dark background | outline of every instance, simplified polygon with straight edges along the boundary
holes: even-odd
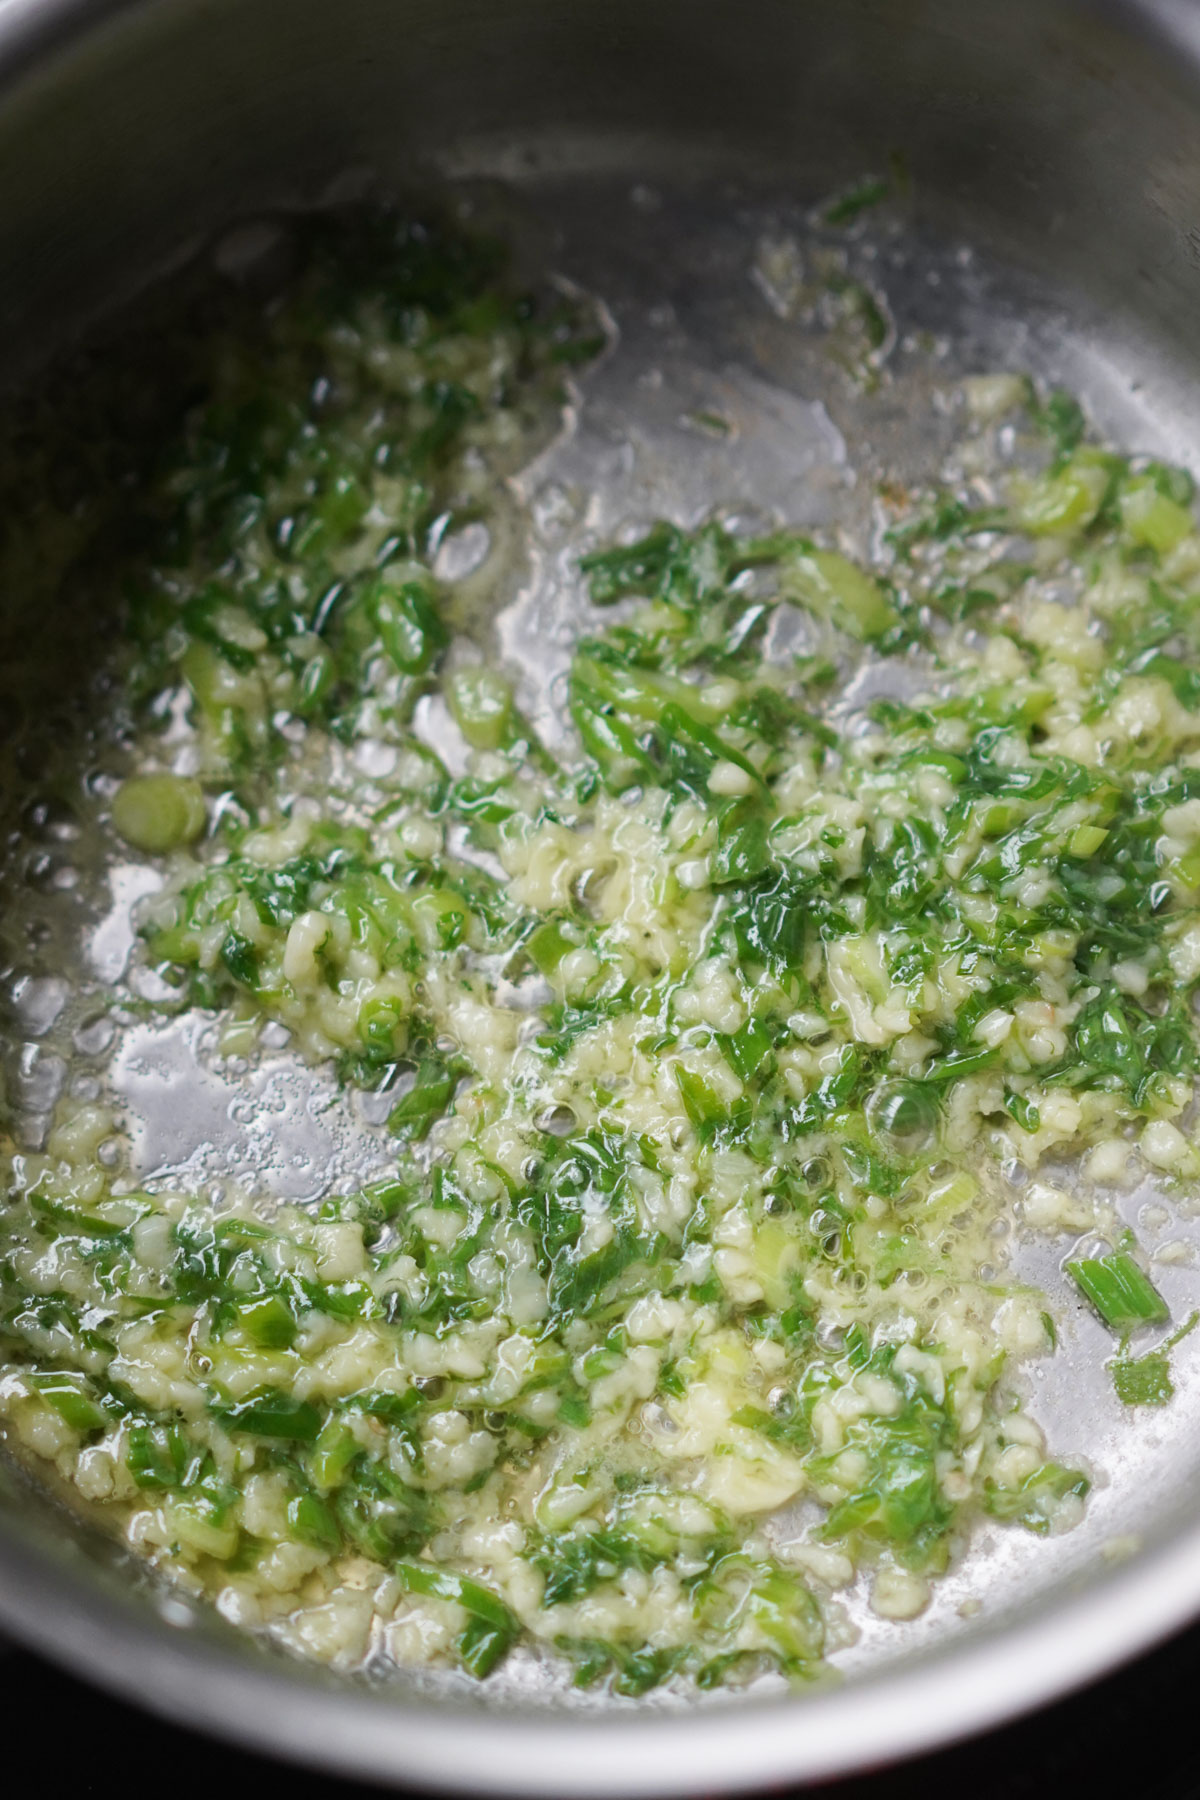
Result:
[[[961,1746],[865,1777],[804,1791],[812,1800],[1025,1800],[1200,1800],[1200,1629],[1199,1625],[1129,1668],[1040,1714]],[[203,1794],[211,1800],[286,1793],[289,1800],[367,1800],[379,1790],[273,1764],[168,1726],[88,1688],[23,1651],[0,1649],[0,1713],[10,1747],[24,1740],[39,1745],[38,1764],[27,1764],[28,1793],[43,1800],[86,1796],[101,1800],[160,1791],[173,1797]]]

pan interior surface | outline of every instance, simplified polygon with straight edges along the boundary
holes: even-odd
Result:
[[[907,149],[897,117],[893,143],[849,141],[818,169],[762,152],[689,176],[685,133],[655,131],[650,115],[606,126],[599,106],[593,127],[572,137],[558,119],[523,140],[509,128],[435,144],[426,178],[462,182],[480,214],[504,221],[525,255],[603,303],[614,325],[611,350],[580,382],[563,432],[515,481],[533,526],[522,573],[493,622],[498,652],[525,676],[519,698],[536,723],[551,724],[548,696],[579,596],[572,572],[581,546],[662,517],[688,526],[720,509],[868,539],[875,483],[885,474],[916,486],[934,480],[962,425],[954,399],[963,376],[1019,371],[1077,394],[1104,439],[1198,468],[1196,370],[1172,337],[1182,275],[1167,253],[1146,278],[1148,311],[1081,278],[1078,244],[1064,244],[1062,282],[1040,234],[1014,255],[1020,227],[981,208],[975,232],[969,186],[946,168],[940,190],[913,155],[912,196],[888,222],[855,224],[834,247],[850,273],[881,301],[889,330],[866,379],[839,355],[827,319],[796,304],[787,276],[813,258],[813,209],[837,185],[885,166],[886,151]],[[513,1791],[687,1791],[702,1777],[712,1788],[838,1769],[946,1736],[1054,1692],[1182,1620],[1200,1599],[1200,1557],[1187,1500],[1200,1470],[1200,1333],[1175,1352],[1176,1399],[1168,1410],[1124,1411],[1104,1367],[1112,1339],[1069,1293],[1054,1240],[1019,1246],[1014,1268],[1051,1297],[1065,1336],[1057,1356],[1036,1365],[1034,1408],[1056,1453],[1093,1475],[1086,1519],[1068,1535],[1046,1539],[989,1527],[916,1620],[883,1625],[854,1591],[843,1601],[852,1639],[836,1658],[847,1685],[792,1702],[713,1703],[671,1732],[671,1701],[653,1719],[563,1714],[525,1668],[478,1703],[460,1682],[391,1678],[384,1694],[297,1674],[232,1644],[225,1629],[178,1600],[147,1592],[132,1609],[106,1549],[60,1564],[43,1542],[47,1604],[39,1600],[35,1559],[12,1577],[15,1621],[43,1644],[171,1713],[363,1773]],[[383,1166],[387,1143],[368,1115],[330,1128],[320,1105],[334,1090],[283,1056],[254,1072],[254,1109],[239,1106],[243,1081],[213,1067],[185,1029],[135,1029],[119,1061],[142,1172],[185,1166],[199,1179],[252,1174],[306,1199],[335,1177]],[[202,236],[225,217],[276,217],[275,208],[330,195],[327,177],[348,166],[387,188],[410,163],[380,150],[387,134],[377,118],[359,145],[341,121],[323,151],[322,180],[291,184],[263,152],[248,204],[206,197],[189,220]],[[1200,1222],[1146,1185],[1121,1197],[1122,1214],[1149,1247],[1173,1246],[1159,1283],[1178,1320],[1196,1303]],[[13,1035],[19,1104],[30,1132],[44,1110],[55,1032],[27,1019]],[[813,8],[809,27],[831,63],[850,66],[889,9],[858,8],[845,28]],[[120,970],[128,939],[129,893],[116,896],[92,965]],[[152,224],[150,200],[124,227],[146,266],[182,246]],[[1194,176],[1182,151],[1169,169],[1149,146],[1147,163],[1174,201]],[[916,8],[914,38],[946,53],[945,15]],[[284,59],[288,100],[320,83],[312,65]],[[47,272],[63,268],[63,247],[46,238],[35,261]],[[153,63],[153,33],[126,55],[125,70]],[[230,1700],[239,1678],[264,1697],[261,1709]],[[66,206],[69,185],[48,169],[44,193]],[[1068,65],[1076,12],[1064,8],[1060,22]],[[120,1648],[104,1668],[98,1619]],[[5,1506],[27,1512],[28,1491],[15,1483]],[[610,1758],[603,1783],[586,1765],[597,1753]],[[301,1726],[328,1708],[341,1727]],[[954,1688],[956,1655],[976,1685]],[[301,42],[320,38],[309,12]]]

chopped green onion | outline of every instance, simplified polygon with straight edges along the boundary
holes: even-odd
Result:
[[[1169,1309],[1149,1278],[1131,1256],[1123,1251],[1103,1257],[1069,1262],[1066,1267],[1080,1291],[1112,1329],[1122,1331],[1140,1325],[1166,1322],[1170,1316]]]
[[[45,1373],[34,1375],[31,1379],[33,1387],[73,1430],[86,1433],[102,1429],[110,1423],[108,1415],[88,1394],[81,1377],[66,1373]]]
[[[801,544],[784,559],[781,570],[781,592],[788,599],[837,625],[854,637],[868,641],[884,636],[897,622],[898,616],[881,585],[841,554]]]
[[[474,749],[484,751],[498,749],[510,736],[513,719],[513,696],[510,684],[498,671],[482,666],[472,666],[455,671],[446,682],[446,697],[450,710],[464,737]]]
[[[207,812],[203,792],[195,780],[170,774],[153,774],[129,779],[118,789],[112,804],[113,825],[121,837],[134,848],[153,854],[163,854],[192,842],[203,833],[207,822]]]
[[[214,1415],[226,1429],[260,1436],[310,1442],[318,1438],[322,1423],[321,1415],[313,1405],[292,1395],[274,1390],[268,1390],[235,1404],[213,1406]]]
[[[404,1586],[414,1593],[458,1604],[471,1616],[457,1644],[466,1669],[478,1678],[483,1678],[496,1666],[521,1634],[522,1626],[514,1613],[495,1593],[468,1578],[426,1564],[398,1563],[395,1572]]]

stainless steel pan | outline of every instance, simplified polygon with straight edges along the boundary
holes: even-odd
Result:
[[[0,349],[12,373],[229,219],[329,194],[331,181],[367,171],[388,185],[423,173],[504,180],[546,257],[614,307],[621,345],[588,387],[579,431],[541,473],[597,489],[609,519],[749,497],[818,518],[825,470],[862,428],[881,460],[920,472],[931,456],[929,392],[904,375],[868,407],[847,391],[818,407],[820,380],[801,340],[751,294],[753,247],[812,200],[902,151],[913,179],[909,227],[882,247],[879,275],[900,328],[947,341],[946,369],[1024,366],[1082,390],[1100,424],[1128,443],[1191,461],[1200,439],[1200,4],[1195,0],[1086,4],[1057,0],[306,0],[3,0],[0,4]],[[1200,1613],[1200,1339],[1180,1348],[1177,1402],[1149,1421],[1116,1419],[1100,1364],[1104,1334],[1083,1322],[1038,1396],[1057,1448],[1088,1460],[1099,1478],[1087,1523],[1066,1539],[983,1542],[924,1620],[860,1638],[842,1684],[790,1700],[595,1707],[526,1689],[474,1693],[426,1678],[375,1686],[286,1663],[157,1588],[0,1459],[0,1623],[76,1670],[164,1714],[282,1754],[390,1782],[542,1794],[720,1792],[862,1768],[1001,1720],[1091,1678]],[[721,454],[680,435],[680,417],[716,394],[738,414],[737,450]],[[187,1147],[187,1107],[156,1115],[148,1098],[146,1156]],[[507,623],[512,651],[552,602],[549,576]],[[1171,1278],[1181,1310],[1200,1293],[1186,1261]],[[1050,1254],[1023,1264],[1036,1280],[1058,1280]],[[637,438],[636,476],[613,445]]]

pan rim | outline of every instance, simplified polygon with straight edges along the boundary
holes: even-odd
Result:
[[[27,1646],[74,1674],[169,1721],[258,1751],[379,1784],[450,1791],[578,1797],[733,1793],[861,1773],[942,1748],[1062,1698],[1170,1637],[1200,1613],[1200,1530],[1200,1525],[1132,1558],[1066,1600],[1054,1596],[1023,1617],[895,1661],[809,1696],[732,1700],[691,1709],[583,1711],[548,1707],[506,1710],[348,1689],[306,1668],[225,1653],[218,1645],[190,1637],[147,1605],[89,1589],[33,1543],[0,1540],[0,1622]]]

